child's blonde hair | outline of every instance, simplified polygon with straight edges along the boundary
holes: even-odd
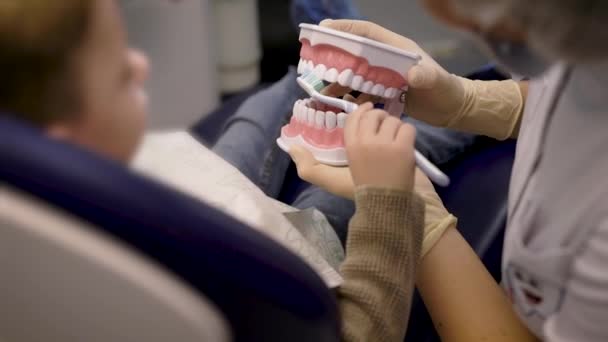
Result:
[[[0,0],[0,110],[3,114],[13,115],[38,125],[45,125],[63,117],[77,112],[80,98],[78,79],[76,72],[77,51],[84,43],[93,13],[94,0]]]

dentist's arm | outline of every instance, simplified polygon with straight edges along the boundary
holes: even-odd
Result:
[[[506,295],[490,275],[473,250],[456,229],[456,221],[445,208],[427,177],[421,173],[416,173],[415,191],[425,200],[425,234],[423,242],[423,254],[418,270],[417,287],[431,316],[442,341],[532,341],[534,337],[521,322],[515,313]]]
[[[394,46],[401,49],[419,54],[422,58],[419,64],[410,69],[407,76],[409,87],[406,97],[405,111],[408,115],[436,126],[447,127],[493,137],[500,140],[517,137],[527,91],[527,82],[503,81],[474,81],[449,73],[444,69],[413,41],[370,22],[351,20],[325,20],[320,25],[362,36]]]
[[[425,207],[423,241],[421,250],[417,250],[411,239],[401,240],[402,250],[396,249],[385,255],[396,257],[395,261],[384,263],[384,268],[373,269],[396,276],[392,266],[397,264],[397,260],[405,265],[410,262],[412,254],[420,252],[421,260],[418,266],[417,285],[439,334],[443,341],[530,341],[535,339],[519,320],[506,296],[490,275],[475,253],[456,229],[456,220],[444,207],[432,184],[422,172],[416,171],[414,189],[418,197],[424,201]],[[329,186],[328,190],[352,198],[354,185],[348,168],[336,168],[317,163],[309,152],[301,150],[296,153],[298,169],[307,180],[321,186]],[[349,260],[356,262],[364,262],[366,253],[364,248],[380,249],[383,243],[374,238],[367,240],[371,242],[368,246],[358,234],[353,236],[351,250],[358,249],[358,256]],[[389,224],[370,224],[370,229],[359,229],[373,235],[372,226],[388,228]],[[405,294],[409,292],[406,272],[402,274]],[[386,217],[376,215],[376,219],[390,219],[396,212],[391,210]],[[355,329],[358,325],[353,320],[344,317],[346,323]],[[382,259],[369,258],[370,262],[382,265]],[[351,224],[351,232],[359,226],[356,219]],[[414,228],[417,224],[409,223],[403,226]],[[397,256],[400,252],[405,253],[402,259]],[[371,281],[369,277],[365,277],[362,272],[361,278]],[[355,245],[367,246],[359,249]],[[400,232],[413,232],[408,229]]]
[[[417,281],[417,287],[432,318],[436,329],[442,341],[456,341],[460,342],[477,341],[513,342],[536,341],[535,337],[521,322],[514,311],[510,302],[501,287],[496,283],[472,249],[456,229],[449,229],[421,261]]]

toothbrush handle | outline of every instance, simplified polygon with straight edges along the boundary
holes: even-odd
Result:
[[[440,170],[418,151],[415,149],[415,160],[418,167],[428,176],[431,181],[440,186],[445,187],[449,185],[450,181],[449,177]]]
[[[347,101],[345,101],[344,104],[344,108],[342,108],[345,112],[349,114],[357,110],[359,106],[355,103]]]

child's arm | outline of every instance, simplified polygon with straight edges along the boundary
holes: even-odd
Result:
[[[344,282],[337,292],[343,321],[343,341],[404,341],[413,292],[416,267],[420,253],[424,220],[424,203],[420,197],[411,192],[365,187],[357,189],[355,196],[356,212],[350,223],[346,251],[347,257],[341,267]]]
[[[343,339],[347,341],[403,341],[415,278],[415,269],[420,252],[421,236],[424,225],[424,201],[412,192],[415,172],[414,149],[415,129],[382,110],[374,109],[372,103],[365,103],[349,115],[344,130],[344,139],[350,167],[350,177],[335,171],[324,176],[330,176],[324,184],[347,181],[355,187],[356,212],[351,221],[345,260],[341,268],[345,281],[338,293],[343,319]],[[309,178],[320,169],[305,161],[306,153],[291,153],[300,175]]]

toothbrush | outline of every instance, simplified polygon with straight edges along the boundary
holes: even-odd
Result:
[[[322,80],[316,77],[314,73],[310,71],[306,72],[296,79],[298,84],[314,99],[325,104],[341,109],[346,113],[349,114],[357,109],[358,105],[355,103],[341,99],[328,96],[321,94],[320,92],[325,86]]]
[[[297,78],[297,83],[314,99],[320,102],[340,109],[349,114],[358,109],[358,104],[349,101],[324,95],[319,92],[326,86],[313,72],[309,71]],[[440,170],[418,151],[415,149],[415,161],[419,168],[437,185],[445,187],[450,184],[450,180],[448,176]]]

